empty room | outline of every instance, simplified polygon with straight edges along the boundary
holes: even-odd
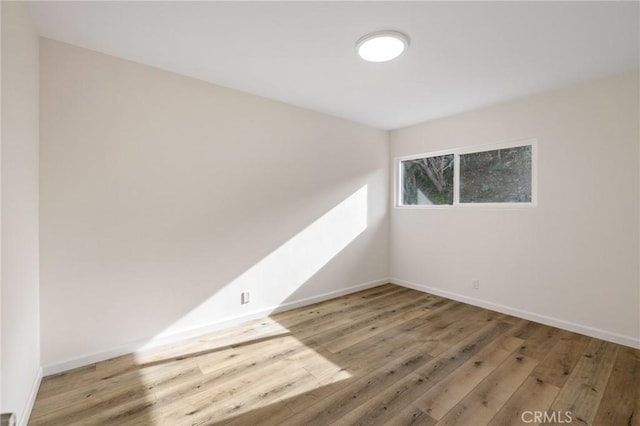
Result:
[[[1,1],[0,426],[391,425],[553,425],[640,426],[640,1],[623,2],[183,1]]]

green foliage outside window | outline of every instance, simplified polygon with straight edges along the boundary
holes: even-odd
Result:
[[[460,155],[460,203],[508,203],[531,202],[531,185],[532,181],[531,164],[531,145],[465,154]]]

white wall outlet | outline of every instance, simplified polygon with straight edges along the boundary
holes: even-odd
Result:
[[[246,304],[250,302],[250,291],[245,291],[241,293],[241,304]]]
[[[480,281],[481,280],[476,279],[472,280],[472,288],[477,290],[478,289],[480,288]]]

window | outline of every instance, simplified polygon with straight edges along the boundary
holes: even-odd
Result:
[[[398,178],[396,206],[403,207],[496,205],[501,206],[535,206],[535,160],[536,140],[529,140],[514,143],[454,150],[401,158],[397,159]]]

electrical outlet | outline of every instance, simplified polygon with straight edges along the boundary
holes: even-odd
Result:
[[[480,288],[480,280],[476,279],[475,278],[472,282],[472,288],[477,290],[478,289]]]
[[[246,304],[250,302],[250,293],[249,291],[245,291],[241,293],[241,304]]]

